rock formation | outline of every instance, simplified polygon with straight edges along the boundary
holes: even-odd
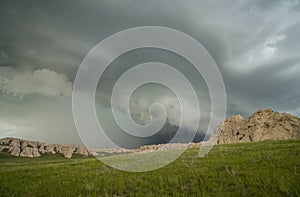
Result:
[[[194,143],[192,142],[188,144],[178,143],[161,144],[149,145],[142,146],[135,152],[148,152],[161,151],[172,150],[189,148],[196,148],[200,147],[201,143],[202,142],[196,143]]]
[[[213,135],[212,135],[210,140],[212,140],[218,144],[223,144],[243,142],[254,142],[268,140],[296,139],[300,139],[300,119],[287,113],[283,113],[275,112],[270,109],[261,109],[249,117],[249,119],[245,119],[240,115],[234,116],[225,120],[219,127],[218,131]],[[29,157],[39,157],[44,154],[63,154],[65,157],[70,158],[75,154],[86,156],[91,155],[105,155],[101,153],[139,153],[170,150],[181,149],[188,147],[193,148],[197,148],[204,144],[204,145],[208,142],[204,142],[184,144],[176,143],[162,144],[146,145],[136,149],[114,148],[102,148],[94,150],[89,150],[85,147],[72,145],[50,144],[45,144],[44,142],[23,140],[15,138],[4,138],[0,140],[0,152],[5,151],[14,156]]]
[[[146,153],[160,151],[174,150],[178,149],[191,148],[198,148],[201,146],[202,142],[195,143],[193,142],[188,143],[190,144],[176,143],[161,144],[145,145],[140,147],[136,149],[116,148],[105,148],[90,150],[91,154],[96,155],[102,155],[102,153]]]
[[[50,144],[46,145],[44,142],[36,141],[32,141],[15,138],[2,138],[4,139],[0,139],[0,152],[5,151],[7,151],[10,155],[24,157],[39,157],[43,154],[55,154],[59,153],[63,154],[66,158],[71,158],[74,154],[78,154],[83,156],[87,156],[91,154],[90,153],[87,148],[80,146],[72,145]]]
[[[222,144],[242,142],[254,142],[268,140],[298,139],[300,139],[300,119],[292,115],[285,113],[274,112],[270,109],[261,109],[250,116],[248,120],[244,119],[241,115],[234,116],[225,120],[218,130],[219,136],[215,135],[213,137],[217,138],[217,143]]]

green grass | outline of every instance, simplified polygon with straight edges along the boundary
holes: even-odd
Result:
[[[300,140],[292,141],[280,141],[223,145],[215,146],[208,155],[202,158],[198,158],[198,149],[190,149],[176,161],[165,167],[158,170],[141,173],[123,172],[107,166],[94,158],[84,158],[77,156],[71,159],[64,158],[60,155],[56,156],[44,156],[40,158],[20,158],[10,156],[4,153],[0,154],[0,196],[171,196],[191,196],[195,195],[202,196],[300,196]]]

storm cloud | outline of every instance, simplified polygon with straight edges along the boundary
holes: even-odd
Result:
[[[1,26],[0,37],[0,137],[12,136],[43,140],[52,143],[81,143],[72,118],[71,98],[72,86],[78,69],[83,59],[94,46],[107,37],[122,30],[140,26],[161,26],[173,28],[186,33],[199,41],[208,51],[218,65],[225,84],[227,96],[227,117],[238,113],[246,117],[260,108],[270,108],[300,116],[300,40],[300,4],[298,0],[275,1],[243,0],[218,1],[170,0],[163,1],[157,0],[152,1],[122,0],[86,1],[82,0],[64,1],[27,1],[3,0],[0,4],[0,22]],[[202,77],[196,74],[189,63],[171,53],[149,49],[131,52],[117,59],[105,73],[99,84],[96,98],[97,110],[100,120],[109,110],[111,88],[122,73],[133,66],[148,61],[166,62],[184,73],[195,87],[203,116],[199,126],[199,133],[204,132],[207,126],[208,118],[211,114],[209,92]],[[180,111],[172,94],[167,93],[161,94],[161,88],[141,89],[132,100],[131,112],[135,121],[144,124],[149,121],[148,106],[155,100],[166,104],[171,112],[168,118],[169,128],[178,126],[177,116]],[[112,122],[110,117],[104,117],[108,122]],[[110,129],[117,129],[113,124]]]

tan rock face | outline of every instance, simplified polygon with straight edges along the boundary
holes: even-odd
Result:
[[[76,147],[77,146],[63,146],[61,149],[61,153],[65,156],[63,157],[69,158],[73,157],[71,156],[75,153]]]
[[[0,140],[0,146],[6,146],[4,145],[8,146],[13,138],[3,138],[1,139]]]
[[[71,145],[50,144],[46,145],[45,143],[37,141],[30,141],[21,139],[13,138],[2,138],[4,139],[0,139],[0,152],[9,150],[8,151],[9,154],[14,156],[29,157],[40,157],[41,155],[46,153],[51,154],[55,154],[60,153],[64,155],[65,157],[70,158],[75,154],[79,154],[85,156],[91,155],[87,148],[79,146]]]
[[[44,149],[46,153],[55,154],[56,154],[55,147],[55,145],[53,144],[48,144],[50,145],[46,145]]]
[[[251,115],[247,121],[239,115],[230,118],[224,121],[224,123],[220,126],[218,139],[217,142],[219,144],[225,144],[230,143],[259,141],[270,140],[295,139],[300,139],[300,119],[287,113],[283,113],[275,112],[269,109],[267,110],[262,109]]]
[[[246,126],[247,128],[247,122],[241,115],[237,115],[237,116],[232,117],[224,121],[223,125],[221,127],[221,131],[220,136],[218,140],[218,143],[221,144],[231,143],[239,141],[250,141],[249,135],[245,131]]]
[[[0,152],[5,151],[6,151],[10,150],[10,146],[0,146]]]
[[[11,149],[9,151],[9,153],[13,156],[19,156],[20,155],[20,151],[21,151],[19,147],[15,146],[11,147]]]
[[[87,148],[80,146],[82,147],[77,147],[76,152],[74,153],[79,154],[84,156],[88,156],[89,154],[89,152]]]
[[[38,150],[37,148],[25,147],[27,148],[24,148],[20,154],[21,157],[40,157],[41,155]]]

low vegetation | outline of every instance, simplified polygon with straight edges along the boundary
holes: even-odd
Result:
[[[179,159],[167,166],[158,170],[141,173],[136,173],[120,171],[105,165],[93,157],[86,158],[79,156],[69,159],[65,158],[61,155],[45,155],[39,158],[26,158],[14,157],[4,153],[0,153],[0,196],[137,196],[150,196],[175,195],[189,196],[193,195],[216,196],[300,196],[300,140],[290,140],[288,141],[275,141],[220,145],[215,146],[209,154],[202,158],[198,157],[198,149],[189,149]]]

